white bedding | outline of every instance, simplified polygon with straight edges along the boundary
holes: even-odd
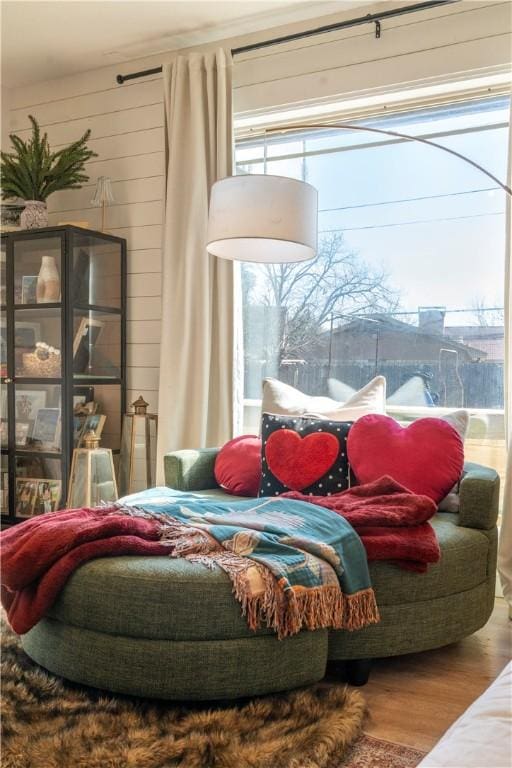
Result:
[[[510,662],[491,685],[461,716],[448,730],[434,748],[419,765],[418,768],[512,768],[512,663]]]

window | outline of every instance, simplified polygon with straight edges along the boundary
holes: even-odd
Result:
[[[406,421],[434,408],[468,407],[473,414],[466,454],[473,460],[504,468],[503,414],[505,193],[489,178],[457,158],[420,143],[340,129],[312,129],[239,141],[236,150],[237,173],[265,173],[290,176],[308,181],[319,189],[319,254],[312,263],[274,265],[242,265],[244,321],[246,429],[256,430],[262,378],[272,375],[310,394],[327,395],[343,400],[378,373],[386,376],[388,387],[388,412]],[[506,179],[509,97],[494,97],[379,117],[359,124],[430,138],[475,160],[501,179]]]

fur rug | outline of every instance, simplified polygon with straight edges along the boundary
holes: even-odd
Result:
[[[366,708],[362,693],[342,686],[320,685],[284,694],[258,698],[235,705],[182,705],[112,696],[70,684],[46,673],[25,655],[16,636],[4,623],[2,627],[2,768],[331,768],[342,764],[343,755],[360,734]]]

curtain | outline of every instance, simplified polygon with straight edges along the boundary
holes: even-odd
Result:
[[[506,243],[505,266],[505,414],[505,428],[508,456],[506,472],[502,518],[500,533],[498,556],[498,568],[504,596],[509,606],[509,615],[512,619],[512,270],[511,266],[512,250],[512,198],[507,194],[506,199]],[[512,186],[512,100],[509,126],[508,187]]]
[[[159,429],[157,451],[157,483],[163,484],[163,455],[175,449],[210,447],[221,444],[234,435],[233,413],[235,382],[235,270],[234,263],[208,255],[205,248],[210,188],[216,180],[232,174],[233,150],[232,125],[232,64],[230,54],[221,49],[208,54],[196,53],[178,57],[164,68],[165,109],[166,173],[165,213],[163,239],[162,320],[159,390]]]

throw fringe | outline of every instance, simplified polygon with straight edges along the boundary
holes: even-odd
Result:
[[[234,596],[239,601],[250,628],[256,630],[263,624],[275,631],[279,640],[297,633],[304,628],[311,630],[323,628],[345,629],[351,631],[380,622],[380,617],[373,589],[368,588],[351,595],[344,594],[339,586],[329,585],[316,587],[284,590],[267,568],[257,566],[264,584],[264,591],[253,595],[248,584],[247,569],[234,571],[227,564],[220,564],[232,579]]]
[[[370,624],[377,624],[380,620],[380,616],[373,588],[370,587],[353,594],[348,595],[344,595],[344,607],[345,605],[343,628],[351,631],[359,629]]]

